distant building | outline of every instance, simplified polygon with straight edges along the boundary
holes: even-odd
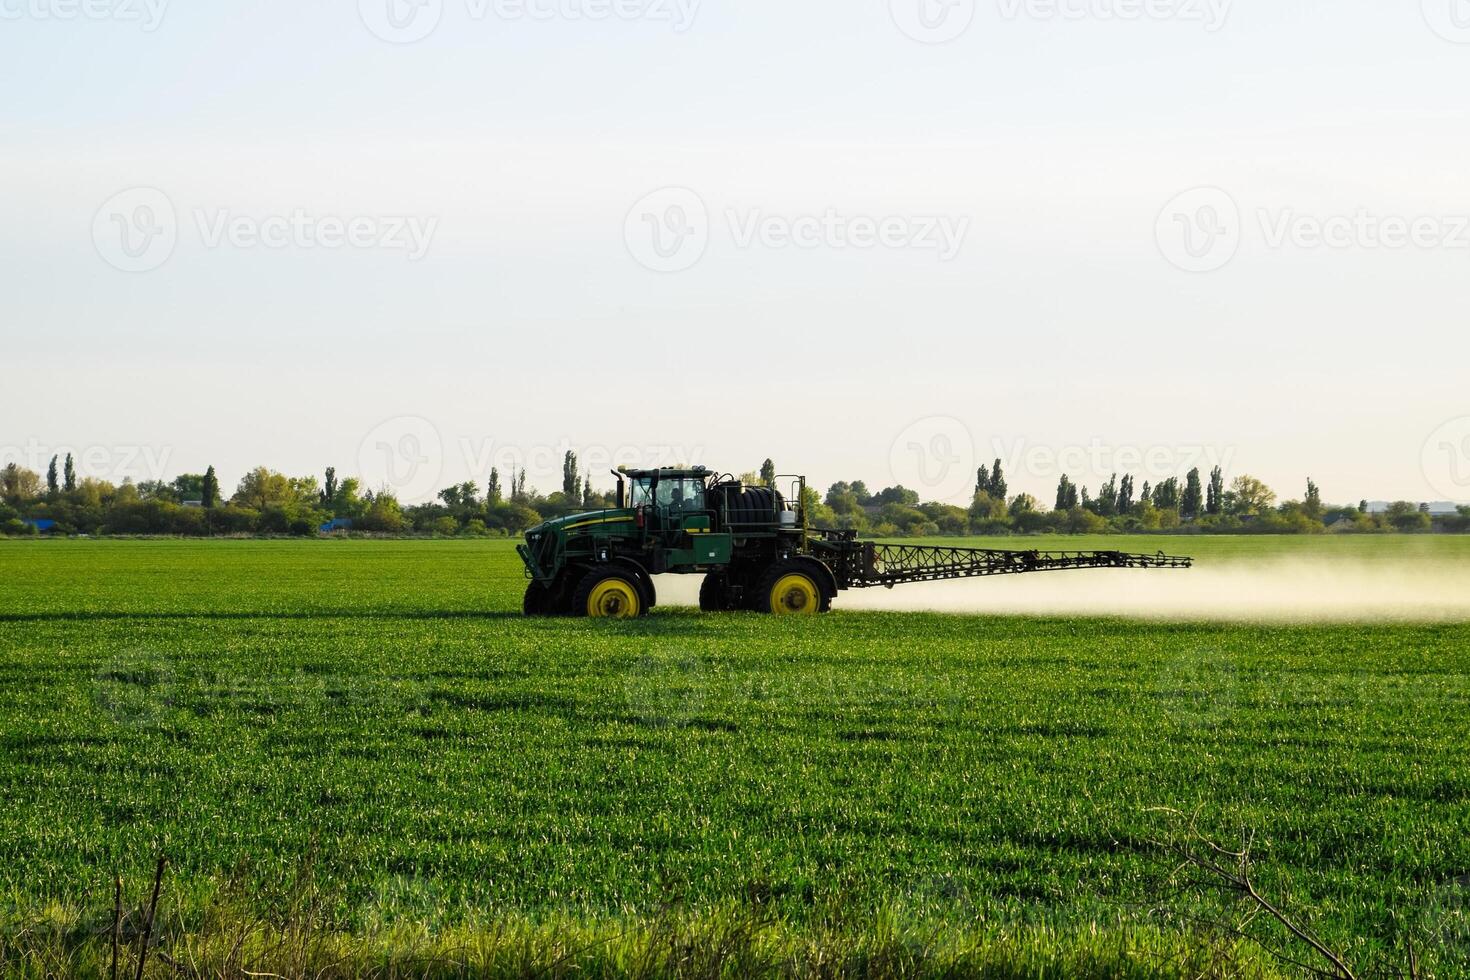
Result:
[[[39,533],[50,533],[55,527],[56,521],[49,519],[27,519],[22,522],[33,528]]]
[[[185,499],[180,502],[182,507],[187,508],[203,508],[203,500],[195,498],[197,499]]]
[[[329,533],[350,530],[353,524],[352,519],[340,518],[331,521],[320,526],[319,533]]]

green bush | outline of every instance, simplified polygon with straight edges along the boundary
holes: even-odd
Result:
[[[0,532],[8,536],[27,536],[37,534],[36,529],[17,518],[11,518],[0,525]]]

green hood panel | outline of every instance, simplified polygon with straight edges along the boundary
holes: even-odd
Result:
[[[635,519],[635,512],[630,509],[610,509],[567,516],[547,521],[527,531],[527,536],[551,533],[559,534],[594,533],[597,528],[624,523],[632,523]]]

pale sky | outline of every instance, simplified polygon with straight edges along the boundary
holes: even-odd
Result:
[[[259,462],[298,475],[333,466],[417,498],[523,455],[536,485],[552,490],[566,446],[598,462],[656,463],[678,457],[738,473],[768,457],[820,485],[852,478],[963,500],[976,463],[1003,456],[1012,487],[1050,502],[1061,471],[1093,487],[1115,467],[1153,478],[1218,461],[1295,497],[1311,475],[1329,500],[1470,498],[1470,108],[1470,1],[987,0],[261,0],[236,4],[150,0],[0,0],[0,322],[6,361],[0,393],[0,454],[34,465],[70,448],[93,476],[150,478],[217,465],[226,487]]]

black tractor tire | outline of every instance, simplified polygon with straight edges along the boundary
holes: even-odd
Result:
[[[757,578],[755,587],[748,595],[751,604],[757,612],[781,615],[812,615],[830,612],[832,598],[825,593],[818,578],[807,563],[789,560],[776,562]]]
[[[706,576],[701,586],[699,598],[699,607],[702,612],[728,612],[736,608],[728,577],[718,573],[711,573]]]
[[[569,611],[571,616],[582,617],[627,619],[648,615],[650,605],[635,576],[624,570],[613,568],[596,568],[586,573],[573,591]]]
[[[523,614],[528,617],[548,617],[556,614],[554,592],[542,584],[533,581],[528,586],[523,599]]]

